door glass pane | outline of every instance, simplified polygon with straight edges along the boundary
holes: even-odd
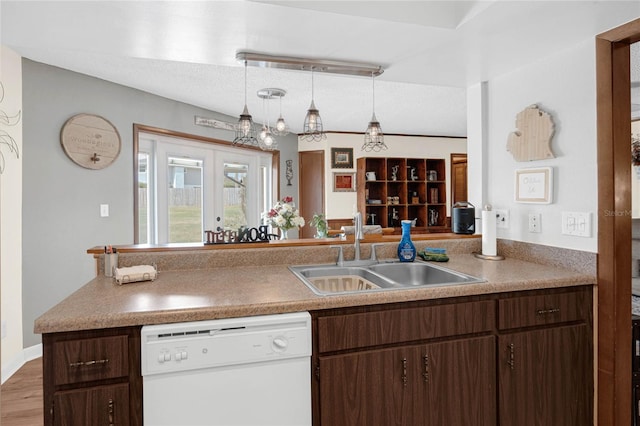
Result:
[[[138,234],[138,243],[145,244],[149,242],[148,240],[149,215],[149,172],[149,153],[139,152],[138,155]]]
[[[246,185],[247,181],[248,165],[235,163],[224,163],[224,183],[223,206],[224,228],[228,230],[234,230],[247,225],[247,205],[246,201],[247,189]]]
[[[169,243],[196,242],[203,242],[202,184],[203,178],[202,161],[186,158],[168,157],[168,209]]]

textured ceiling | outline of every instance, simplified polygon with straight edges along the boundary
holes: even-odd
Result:
[[[466,87],[514,70],[541,57],[562,51],[595,35],[640,16],[640,1],[239,1],[68,1],[4,1],[0,2],[0,41],[25,57],[237,117],[243,107],[243,66],[235,60],[235,52],[244,50],[271,54],[372,63],[384,66],[386,72],[376,79],[376,113],[386,133],[398,133],[455,136],[466,136]],[[364,132],[373,107],[370,79],[316,73],[315,100],[327,130]],[[256,91],[266,87],[280,87],[288,92],[282,101],[282,112],[293,130],[299,132],[312,95],[310,73],[256,68],[248,68],[248,106],[256,121],[268,119]],[[268,118],[272,123],[278,116],[279,104],[274,101],[269,104]]]

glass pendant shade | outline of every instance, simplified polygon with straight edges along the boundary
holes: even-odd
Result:
[[[275,130],[274,133],[278,135],[285,135],[289,133],[288,125],[286,123],[283,117],[281,116],[280,116],[277,121],[275,126]]]
[[[282,97],[284,96],[284,92],[283,90],[279,97],[280,107],[280,114],[275,126],[273,133],[276,135],[281,136],[286,135],[289,133],[289,129],[282,115]]]
[[[278,144],[276,139],[273,135],[269,128],[267,127],[263,137],[258,140],[259,147],[265,151],[272,151],[278,149]]]

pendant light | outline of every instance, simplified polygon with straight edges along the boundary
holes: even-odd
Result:
[[[289,128],[284,119],[282,115],[282,98],[284,95],[284,90],[283,93],[278,96],[279,98],[279,110],[280,112],[278,120],[276,122],[275,128],[273,133],[279,136],[283,136],[289,134]]]
[[[364,151],[371,151],[378,152],[382,150],[386,150],[387,146],[384,142],[384,135],[375,114],[375,76],[373,72],[371,75],[373,100],[372,117],[365,132],[364,139],[364,143],[361,149]]]
[[[247,104],[247,60],[244,61],[245,70],[245,74],[244,78],[245,84],[244,90],[245,102],[243,111],[236,126],[236,135],[233,144],[248,145],[254,146],[258,144],[252,118],[248,111]]]
[[[312,92],[312,100],[304,121],[302,139],[308,141],[320,141],[326,138],[326,135],[323,131],[323,127],[321,118],[319,112],[314,103],[314,67],[311,68]]]
[[[263,116],[267,118],[263,120],[263,125],[262,130],[259,135],[258,142],[259,147],[264,151],[269,151],[276,150],[278,146],[277,141],[273,135],[270,127],[268,118],[269,114],[268,105],[268,101],[265,108],[265,100],[269,98],[262,96],[260,90],[257,95],[263,99]]]

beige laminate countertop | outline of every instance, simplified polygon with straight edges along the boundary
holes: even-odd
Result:
[[[480,260],[469,254],[450,255],[450,261],[442,266],[485,279],[483,283],[414,289],[393,290],[369,293],[317,296],[310,290],[284,265],[228,267],[198,270],[161,272],[156,281],[117,285],[109,278],[102,276],[97,277],[35,320],[35,333],[45,333],[191,321],[301,311],[309,311],[342,307],[433,299],[535,289],[573,286],[595,283],[595,276],[557,267],[543,265],[510,258],[500,261]]]

